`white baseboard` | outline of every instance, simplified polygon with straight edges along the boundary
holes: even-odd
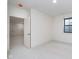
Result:
[[[65,44],[70,45],[72,45],[72,43],[62,41],[56,40],[52,40],[53,42]]]

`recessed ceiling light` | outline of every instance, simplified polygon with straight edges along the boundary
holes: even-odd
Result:
[[[56,0],[52,0],[52,3],[56,3],[57,1]]]

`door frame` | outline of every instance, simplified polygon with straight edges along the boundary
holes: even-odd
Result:
[[[10,38],[10,20],[11,20],[11,17],[18,18],[25,20],[24,18],[18,17],[17,16],[9,16],[9,22],[8,23],[9,23],[9,28],[8,29],[9,30],[9,51],[11,47],[10,47],[11,43],[10,40],[12,39]],[[23,22],[24,22],[24,21]],[[23,31],[24,32],[24,31]],[[23,34],[24,34],[24,33]],[[24,40],[24,39],[23,40]]]

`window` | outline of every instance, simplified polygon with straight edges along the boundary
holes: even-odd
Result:
[[[64,18],[64,33],[72,33],[72,17],[68,17],[70,18]]]

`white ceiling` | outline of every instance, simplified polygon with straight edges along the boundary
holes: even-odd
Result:
[[[72,12],[72,0],[57,0],[57,3],[56,4],[52,3],[52,0],[9,0],[9,4],[11,4],[15,5],[19,2],[23,4],[25,8],[26,7],[27,8],[28,7],[37,9],[43,12],[48,14],[49,15],[54,16],[58,15]]]

